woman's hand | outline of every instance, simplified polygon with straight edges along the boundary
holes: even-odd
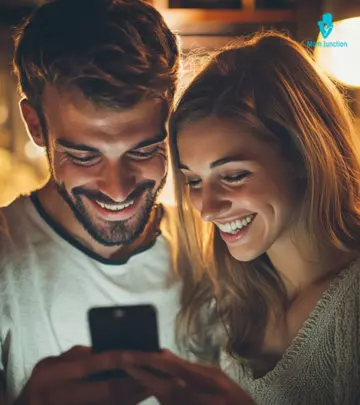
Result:
[[[140,383],[164,405],[256,405],[244,390],[223,373],[218,367],[196,364],[185,361],[172,354],[170,351],[165,350],[160,353],[124,352],[121,355],[122,366],[128,374]]]

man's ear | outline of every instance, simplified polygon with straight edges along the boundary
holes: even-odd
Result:
[[[35,109],[34,109],[26,98],[24,98],[20,101],[19,105],[22,118],[25,125],[28,133],[31,138],[37,146],[41,147],[45,147],[45,141],[44,137],[43,130],[38,114]]]

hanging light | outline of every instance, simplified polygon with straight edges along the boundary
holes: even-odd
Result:
[[[324,5],[323,14],[318,20],[319,35],[315,44],[314,55],[317,62],[326,73],[334,79],[346,86],[356,88],[360,88],[360,4],[359,0],[324,0],[323,5]]]
[[[314,55],[317,62],[326,73],[341,83],[350,87],[360,87],[360,16],[358,17],[348,18],[343,20],[334,22],[331,34],[325,39],[320,31],[314,51]]]

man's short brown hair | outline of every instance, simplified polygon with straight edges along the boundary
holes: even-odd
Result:
[[[14,69],[18,77],[20,89],[34,107],[41,110],[41,99],[46,84],[53,84],[61,87],[76,85],[88,99],[98,105],[115,108],[119,107],[130,108],[144,98],[161,98],[170,103],[173,98],[176,86],[179,63],[179,54],[176,37],[170,30],[157,10],[142,0],[55,0],[40,7],[31,15],[19,29],[15,38]]]

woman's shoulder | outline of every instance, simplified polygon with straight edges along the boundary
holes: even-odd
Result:
[[[349,292],[353,292],[353,295],[360,298],[360,256],[355,260],[345,269],[338,275],[337,285],[339,292],[343,295],[345,299],[349,296]]]
[[[360,257],[346,269],[341,272],[335,281],[333,287],[332,307],[334,311],[332,315],[334,330],[334,341],[336,349],[339,358],[344,357],[352,358],[360,355],[360,336],[359,332],[360,328]],[[360,363],[360,356],[358,359]]]
[[[333,316],[333,336],[330,338],[333,343],[333,353],[336,360],[334,382],[336,388],[334,393],[341,394],[341,399],[336,403],[353,404],[355,398],[359,398],[360,394],[359,388],[360,374],[360,275],[360,257],[339,275],[338,287],[334,302],[335,310]]]
[[[331,301],[333,301],[333,307],[335,310],[335,321],[341,321],[342,317],[345,320],[351,317],[358,318],[360,322],[360,257],[359,257],[354,261],[335,278],[328,289],[326,294]]]

